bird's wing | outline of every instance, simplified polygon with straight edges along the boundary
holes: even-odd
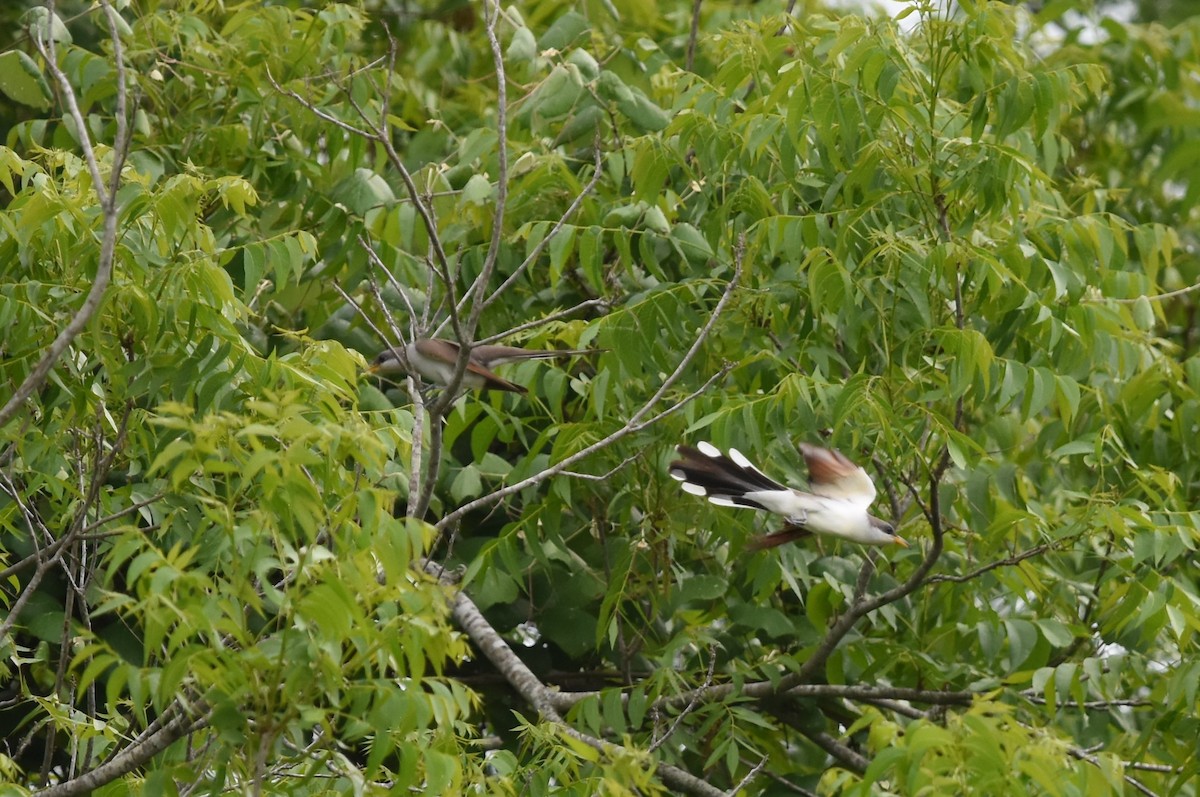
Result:
[[[800,449],[805,459],[809,473],[810,492],[819,496],[846,501],[866,509],[877,497],[876,487],[867,472],[838,451],[801,442]]]
[[[456,363],[460,348],[458,342],[440,339],[418,339],[412,345],[416,352],[423,357],[448,365],[452,366]]]
[[[471,359],[487,367],[491,367],[522,360],[537,359],[545,359],[578,356],[590,353],[590,350],[546,350],[528,349],[503,345],[486,344],[472,348]]]
[[[433,378],[444,384],[449,381],[461,349],[457,342],[440,339],[419,339],[412,345],[418,355],[436,363],[441,367],[436,369],[439,373]],[[467,364],[466,371],[479,377],[483,382],[483,388],[521,393],[527,392],[525,388],[504,379],[479,363],[472,350],[472,355]]]

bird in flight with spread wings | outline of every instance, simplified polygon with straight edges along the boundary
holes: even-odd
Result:
[[[676,446],[680,458],[670,464],[670,477],[682,482],[682,489],[718,505],[761,509],[784,517],[788,525],[781,531],[761,536],[750,542],[754,549],[774,547],[814,533],[832,536],[867,545],[895,544],[908,548],[908,543],[896,534],[893,525],[867,512],[878,492],[867,472],[838,451],[804,443],[799,446],[809,470],[808,491],[792,489],[768,477],[737,450],[731,448],[726,456],[711,443],[703,442],[696,447],[685,445]]]

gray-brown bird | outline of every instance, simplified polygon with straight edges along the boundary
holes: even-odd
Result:
[[[369,370],[377,374],[407,374],[409,369],[429,382],[445,386],[452,378],[460,349],[458,342],[442,339],[419,339],[406,345],[403,349],[408,368],[391,348],[386,349],[375,358]],[[590,354],[596,350],[539,350],[501,345],[486,344],[472,347],[461,384],[470,389],[497,390],[526,394],[527,389],[503,378],[492,371],[492,367],[523,360],[563,358]]]

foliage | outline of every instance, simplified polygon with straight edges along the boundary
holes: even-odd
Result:
[[[801,4],[789,17],[756,4],[704,3],[694,41],[690,2],[367,5],[120,3],[110,30],[107,6],[68,20],[32,11],[0,61],[22,77],[5,83],[0,225],[0,382],[14,395],[105,273],[104,300],[34,392],[0,423],[1,776],[50,793],[206,790],[365,793],[749,793],[1196,794],[1200,607],[1196,562],[1200,361],[1193,326],[1197,26],[1105,25],[1100,43],[1053,36],[1062,6],[1038,16],[1000,4],[967,2],[951,17],[920,4],[891,21]],[[795,444],[825,440],[873,470],[886,515],[914,547],[881,551],[817,540],[756,554],[745,543],[770,520],[696,501],[665,475],[674,443],[707,439],[743,450],[788,483],[803,483]],[[530,396],[423,389],[366,378],[365,361],[385,344],[434,333],[596,353],[505,370]],[[128,99],[132,141],[119,178],[113,254],[106,256],[103,183],[122,160],[121,109]],[[54,61],[36,44],[54,30]],[[57,66],[81,109],[74,117]]]

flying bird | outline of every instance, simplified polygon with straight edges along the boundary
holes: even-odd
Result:
[[[441,339],[418,339],[403,347],[403,358],[391,348],[385,349],[373,361],[369,369],[371,373],[388,375],[408,373],[410,369],[427,381],[445,386],[451,381],[461,346],[457,342]],[[490,369],[503,364],[523,360],[561,358],[589,354],[594,350],[535,350],[509,346],[489,345],[472,346],[461,385],[472,389],[497,390],[526,394],[527,388],[502,378]]]
[[[866,511],[878,494],[870,476],[837,450],[802,443],[800,447],[809,471],[809,491],[792,489],[768,477],[737,450],[731,448],[727,456],[710,443],[702,442],[696,447],[677,445],[680,459],[670,464],[670,477],[682,482],[684,492],[704,497],[716,505],[762,509],[783,516],[789,524],[779,532],[761,536],[750,542],[753,549],[773,547],[815,533],[837,537],[868,545],[896,544],[908,548],[908,543],[896,534],[892,525]]]

